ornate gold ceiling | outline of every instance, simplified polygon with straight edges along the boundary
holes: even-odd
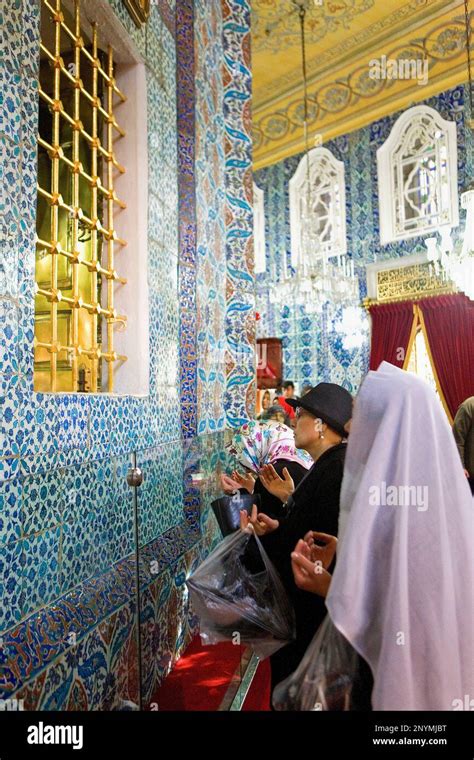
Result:
[[[307,0],[306,33],[310,128],[311,145],[357,129],[380,117],[399,110],[467,80],[464,10],[463,0],[320,0],[321,5]],[[252,42],[254,165],[257,169],[303,150],[303,98],[299,17],[292,0],[252,0]],[[369,75],[372,60],[382,61],[396,60],[400,78],[375,78]],[[471,0],[471,29],[474,13],[474,0]],[[410,70],[412,78],[403,78]]]

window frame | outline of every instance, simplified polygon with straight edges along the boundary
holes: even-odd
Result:
[[[382,245],[431,234],[443,227],[456,227],[459,223],[459,207],[457,173],[457,141],[456,122],[444,119],[438,111],[426,105],[421,104],[408,109],[400,115],[394,124],[388,138],[377,151],[378,192],[380,227],[380,241]],[[429,116],[433,122],[434,127],[442,131],[447,145],[447,155],[446,159],[447,169],[449,200],[446,210],[448,218],[441,223],[420,225],[414,229],[397,232],[396,210],[398,205],[404,202],[404,197],[395,191],[395,174],[398,170],[400,163],[394,161],[394,154],[400,146],[414,117],[421,115]]]
[[[310,169],[310,181],[320,162],[323,158],[330,163],[338,183],[340,194],[339,204],[341,211],[338,227],[338,231],[334,233],[335,244],[326,252],[329,258],[345,255],[347,251],[345,167],[344,162],[337,159],[329,149],[322,146],[318,146],[310,150],[308,154],[303,155],[294,174],[289,182],[290,227],[291,235],[291,265],[296,268],[300,259],[301,238],[300,234],[301,226],[300,201],[301,193],[306,190],[307,180],[307,161],[309,156]],[[334,192],[333,186],[330,193]]]
[[[253,200],[254,222],[254,268],[255,274],[263,274],[266,270],[266,250],[265,227],[265,194],[264,190],[257,186],[254,180],[253,185]]]
[[[126,211],[114,208],[114,227],[119,237],[128,241],[123,253],[118,253],[117,270],[128,283],[123,287],[116,286],[114,293],[114,306],[118,315],[127,315],[127,327],[123,331],[118,323],[114,336],[114,351],[127,357],[125,363],[117,362],[114,368],[113,390],[109,386],[109,363],[102,360],[102,381],[95,391],[89,387],[86,394],[107,397],[127,395],[138,397],[148,396],[150,391],[148,256],[149,252],[148,229],[148,205],[149,191],[147,178],[149,145],[149,119],[148,86],[145,59],[135,43],[125,30],[108,0],[81,0],[81,18],[96,22],[101,48],[108,43],[113,47],[116,66],[115,77],[118,88],[127,92],[127,100],[119,106],[120,113],[119,120],[126,130],[126,139],[115,141],[115,155],[118,161],[126,167],[126,174],[117,174],[114,184],[117,194],[126,204]],[[34,393],[63,394],[74,396],[82,392],[78,389],[40,391],[35,389]],[[106,308],[105,296],[103,292],[99,306]],[[105,319],[101,317],[102,329],[106,329]]]

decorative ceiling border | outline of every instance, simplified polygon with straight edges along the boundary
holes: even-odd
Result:
[[[315,56],[311,57],[311,47],[310,47],[307,66],[309,71],[315,71],[313,78],[319,79],[327,72],[334,68],[334,62],[340,64],[366,53],[380,43],[386,44],[401,34],[420,29],[428,20],[433,21],[440,16],[444,16],[451,11],[459,12],[462,5],[462,0],[452,0],[446,4],[446,0],[441,0],[429,7],[428,0],[411,0],[407,5],[352,36],[345,39],[330,50],[319,50]],[[279,92],[282,97],[290,96],[294,91],[301,90],[300,71],[297,67],[292,71],[272,82],[275,91]],[[271,103],[272,99],[267,97],[259,101],[258,92],[253,102],[254,110],[260,110]],[[426,12],[414,16],[411,25],[406,26],[407,17],[412,9],[425,6]],[[321,58],[322,54],[324,58],[324,68],[321,68]],[[391,31],[387,40],[387,30]]]
[[[280,55],[282,49],[288,49],[294,46],[299,46],[300,34],[298,18],[298,6],[290,0],[263,0],[257,9],[253,3],[252,14],[252,28],[253,50],[254,54],[263,56]],[[306,12],[306,38],[309,47],[320,43],[328,36],[343,29],[350,32],[350,24],[373,8],[378,0],[345,0],[345,13],[337,13],[337,3],[333,2],[316,1],[306,0],[305,8]],[[409,5],[433,2],[434,0],[411,0]]]
[[[361,62],[350,71],[326,82],[322,81],[316,90],[309,89],[309,124],[311,131],[319,136],[320,142],[357,129],[384,115],[431,96],[444,89],[455,86],[467,80],[467,66],[465,58],[465,33],[464,16],[458,16],[447,23],[437,23],[423,37],[401,42],[390,49],[385,48],[386,60],[427,62],[429,79],[421,88],[416,79],[388,78],[374,79],[369,76],[369,62],[375,59],[380,60],[373,51],[366,62]],[[254,170],[281,160],[304,149],[303,121],[304,107],[303,98],[298,98],[264,114],[254,113],[253,133],[254,153]],[[471,35],[474,13],[471,12]]]

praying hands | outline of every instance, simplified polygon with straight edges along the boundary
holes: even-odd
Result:
[[[289,473],[286,467],[282,470],[283,478],[279,476],[272,464],[267,464],[262,467],[259,472],[260,480],[264,486],[270,493],[278,498],[284,503],[285,503],[295,490],[294,482]]]
[[[248,493],[252,494],[254,490],[256,479],[250,472],[244,473],[239,473],[238,471],[234,470],[232,474],[232,479],[238,483],[240,488],[247,489]]]
[[[291,557],[291,561],[294,579],[296,584],[300,589],[325,597],[328,593],[332,577],[328,570],[334,558],[337,546],[337,538],[328,534],[309,531],[303,539],[299,540]],[[317,545],[316,541],[324,543],[323,547]]]
[[[226,473],[220,475],[221,486],[226,494],[233,494],[241,488],[246,489],[250,494],[253,493],[255,484],[255,478],[249,473],[241,474],[234,470],[231,477],[225,474]]]
[[[263,513],[258,513],[256,505],[253,505],[250,516],[245,510],[240,510],[240,526],[241,530],[249,531],[253,530],[257,536],[262,536],[275,530],[279,527],[279,521],[271,518],[267,515]]]

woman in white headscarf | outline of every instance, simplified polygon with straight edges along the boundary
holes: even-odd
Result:
[[[331,580],[326,570],[335,546],[326,536],[327,550],[319,550],[308,534],[292,556],[296,582],[303,588],[327,596],[326,603],[332,622],[370,667],[373,676],[372,703],[373,710],[461,710],[465,699],[474,696],[474,504],[445,414],[433,391],[421,380],[384,362],[377,372],[369,372],[356,399],[342,485],[337,564]],[[320,556],[320,574],[309,562]]]

